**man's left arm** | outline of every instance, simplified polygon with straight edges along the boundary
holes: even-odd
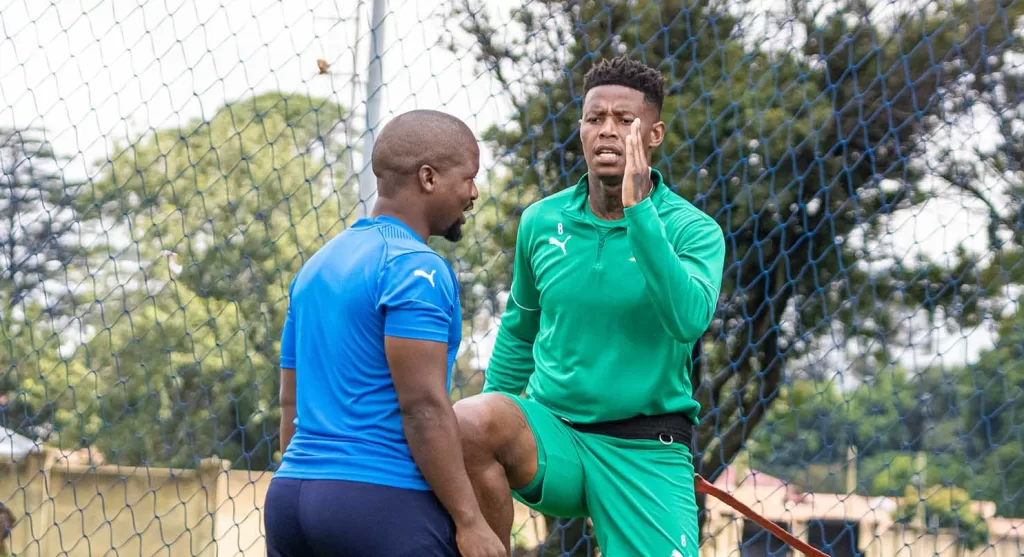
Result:
[[[280,442],[280,451],[283,457],[291,440],[295,433],[296,407],[296,334],[292,302],[292,295],[294,291],[295,282],[294,278],[289,287],[289,303],[283,328],[280,346],[280,363],[279,401],[281,412],[279,428]]]
[[[718,224],[710,218],[697,218],[683,225],[683,238],[676,247],[669,240],[666,227],[650,197],[624,209],[628,225],[627,236],[637,265],[645,280],[647,289],[655,303],[659,319],[671,335],[681,342],[690,343],[700,338],[710,325],[717,303],[723,277],[725,250],[724,234]]]

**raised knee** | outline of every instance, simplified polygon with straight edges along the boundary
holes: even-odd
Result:
[[[526,419],[519,405],[507,396],[495,393],[486,393],[460,400],[455,406],[462,442],[464,457],[468,467],[478,471],[484,470],[504,473],[509,481],[518,486],[527,484],[537,474],[537,449]]]
[[[488,447],[492,447],[496,437],[497,421],[494,415],[495,406],[492,397],[496,396],[489,393],[485,393],[459,400],[455,403],[454,408],[458,423],[461,437],[464,446],[469,445]]]

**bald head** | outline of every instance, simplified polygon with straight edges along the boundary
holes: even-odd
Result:
[[[476,138],[468,126],[458,118],[442,112],[431,110],[414,110],[397,116],[382,129],[373,147],[371,158],[372,170],[377,179],[378,194],[383,197],[392,197],[406,184],[415,182],[419,171],[425,164],[440,172],[463,163],[476,149]]]

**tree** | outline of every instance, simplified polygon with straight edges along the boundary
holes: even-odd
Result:
[[[973,72],[947,85],[942,119],[949,122],[966,120],[982,116],[996,140],[967,153],[958,145],[954,135],[952,145],[944,150],[939,169],[943,178],[954,186],[950,191],[958,196],[957,203],[972,202],[987,214],[989,243],[998,256],[1005,248],[1016,249],[1012,261],[1001,261],[1000,270],[1011,273],[1019,279],[1021,272],[1020,251],[1024,246],[1024,111],[1024,78],[1019,65],[1008,53],[1019,53],[1022,45],[1021,37],[1005,36],[1002,31],[994,28],[999,21],[1012,22],[1023,11],[1018,2],[1002,1],[979,3],[975,12],[969,15],[990,23],[982,30],[976,31],[969,42],[959,47],[975,55],[968,57],[978,66],[984,66],[984,74],[976,78]],[[991,50],[984,59],[979,56],[983,50]],[[958,15],[968,15],[962,6]]]
[[[975,268],[968,261],[958,268],[895,258],[882,247],[887,217],[926,201],[933,193],[918,186],[927,171],[928,134],[940,124],[928,116],[940,113],[938,93],[990,70],[982,62],[1016,46],[1007,30],[1024,7],[994,0],[957,4],[947,14],[907,13],[890,26],[870,19],[864,3],[851,0],[811,13],[806,3],[790,2],[790,15],[807,37],[799,47],[770,51],[760,45],[726,3],[666,1],[640,7],[630,2],[538,1],[516,8],[510,20],[499,23],[479,3],[466,0],[448,16],[460,23],[481,66],[508,91],[512,121],[491,129],[486,137],[512,177],[503,193],[509,230],[525,204],[571,185],[585,169],[576,133],[583,73],[599,58],[627,53],[660,69],[668,75],[669,89],[663,114],[668,136],[653,160],[681,195],[718,220],[726,234],[728,249],[722,296],[703,360],[692,379],[704,411],[698,433],[698,471],[713,481],[740,450],[776,400],[788,365],[819,349],[818,340],[835,334],[840,346],[857,337],[872,345],[863,368],[891,360],[889,351],[901,341],[895,323],[900,308],[950,301],[961,324],[984,318],[984,298],[961,279]],[[514,237],[496,237],[495,253],[507,254]],[[935,274],[955,288],[933,292]],[[993,18],[1001,23],[978,26]]]
[[[40,129],[0,129],[0,375],[0,394],[4,399],[0,416],[4,426],[34,438],[43,433],[39,428],[51,420],[55,401],[64,390],[51,381],[51,374],[59,372],[57,350],[62,341],[60,333],[76,309],[75,285],[82,279],[85,259],[89,253],[81,237],[90,225],[76,209],[76,200],[83,190],[83,183],[65,179],[62,165],[68,159],[55,151]]]
[[[260,469],[270,465],[272,449],[267,445],[277,435],[277,421],[269,418],[275,410],[277,358],[270,359],[252,346],[247,330],[253,326],[240,304],[211,297],[200,297],[173,274],[173,261],[159,261],[147,269],[146,284],[160,284],[150,295],[129,295],[117,302],[107,301],[120,310],[107,316],[107,325],[78,355],[91,372],[88,386],[97,396],[78,400],[74,412],[69,412],[62,434],[69,444],[95,445],[109,461],[129,465],[189,467],[201,459],[214,455]]]
[[[963,414],[963,426],[967,457],[977,471],[972,487],[983,497],[996,503],[998,512],[1006,516],[1024,517],[1024,456],[1024,394],[1024,311],[1020,311],[1001,323],[995,346],[983,352],[978,362],[966,369],[960,380]]]
[[[911,523],[916,515],[920,504],[924,502],[925,518],[925,525],[930,531],[942,528],[950,529],[957,533],[959,544],[963,547],[972,550],[988,544],[988,526],[986,520],[971,508],[969,495],[963,489],[935,485],[921,492],[915,487],[907,485],[904,497],[895,512],[895,521],[905,524]]]
[[[49,142],[40,138],[42,131],[0,129],[0,236],[0,298],[4,311],[4,322],[9,322],[12,309],[27,301],[40,303],[48,312],[61,312],[73,302],[66,291],[67,285],[52,284],[65,277],[69,267],[85,254],[80,242],[75,242],[78,230],[83,224],[75,206],[76,198],[83,189],[83,183],[65,180],[61,166],[67,159],[55,152]]]
[[[338,127],[346,115],[341,107],[329,101],[297,95],[268,93],[224,105],[213,116],[176,128],[158,130],[116,148],[90,203],[91,210],[117,221],[129,238],[114,270],[131,276],[103,298],[92,324],[98,332],[80,354],[97,377],[95,395],[85,402],[93,419],[76,426],[82,444],[94,443],[111,451],[112,460],[121,464],[188,465],[214,454],[249,469],[267,469],[278,457],[278,350],[290,281],[304,260],[344,228],[355,203],[353,174],[345,163],[348,141]]]
[[[971,499],[995,502],[997,515],[1012,517],[1024,517],[1024,474],[1020,473],[1024,443],[1021,438],[1024,397],[1024,311],[1001,320],[994,347],[982,352],[977,363],[946,369],[934,367],[911,373],[899,368],[876,372],[874,382],[843,391],[832,384],[800,379],[785,387],[766,419],[768,425],[754,433],[749,443],[752,466],[813,491],[833,491],[844,481],[847,446],[857,447],[858,492],[865,495],[899,497],[923,475],[925,485],[951,487],[962,490]],[[822,477],[821,469],[833,477]]]
[[[855,448],[858,484],[854,488],[858,494],[899,497],[917,470],[918,458],[925,455],[926,477],[933,481],[965,486],[975,473],[963,450],[961,405],[958,384],[966,374],[964,369],[943,370],[933,367],[913,374],[900,367],[878,371],[867,381],[852,388],[840,388],[836,383],[800,379],[782,387],[779,398],[770,410],[763,427],[757,430],[749,440],[751,464],[754,468],[794,483],[809,491],[845,493],[850,448]]]

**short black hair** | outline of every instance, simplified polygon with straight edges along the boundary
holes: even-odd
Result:
[[[665,80],[661,73],[655,69],[641,62],[630,59],[624,56],[620,56],[610,59],[602,59],[584,75],[584,98],[592,88],[605,85],[617,85],[627,87],[642,92],[646,101],[657,107],[659,114],[662,110],[665,93]]]

